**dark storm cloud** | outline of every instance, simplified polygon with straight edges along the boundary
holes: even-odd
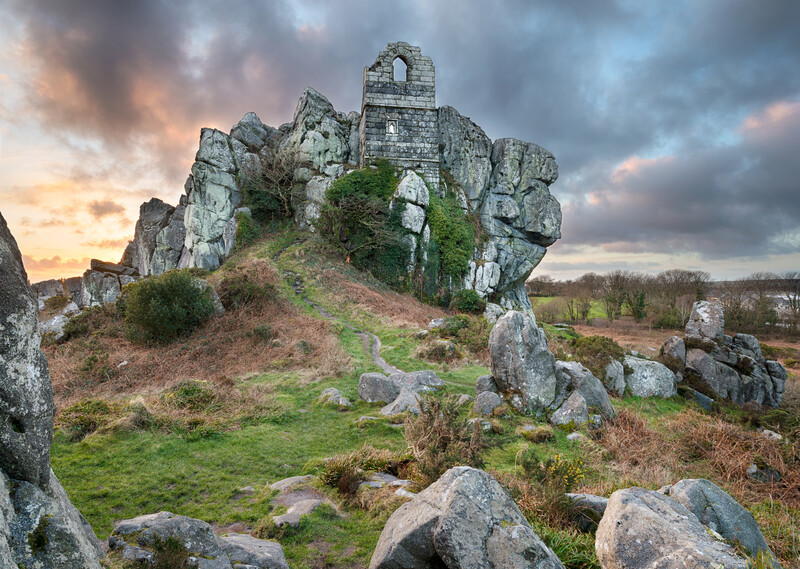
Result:
[[[564,239],[571,243],[598,244],[608,251],[677,253],[695,251],[707,258],[723,258],[795,253],[800,241],[800,164],[795,150],[800,147],[800,103],[776,105],[744,122],[741,142],[729,146],[709,149],[685,155],[647,160],[630,160],[605,179],[588,186],[589,199],[571,204],[564,211]]]
[[[87,207],[88,212],[95,218],[98,219],[112,215],[123,215],[125,212],[125,207],[109,199],[106,199],[101,201],[95,200],[90,202]]]
[[[392,3],[367,0],[230,2],[134,2],[21,0],[12,6],[26,24],[27,51],[39,70],[31,89],[35,107],[51,128],[100,137],[123,164],[131,147],[151,148],[151,167],[161,169],[168,184],[180,189],[201,125],[229,129],[245,112],[255,111],[264,122],[275,126],[291,119],[297,98],[307,84],[324,93],[342,112],[360,108],[362,70],[389,41],[404,40],[420,46],[437,66],[437,104],[450,104],[477,122],[492,137],[511,136],[533,141],[555,152],[562,177],[551,190],[566,206],[564,238],[620,250],[700,249],[706,254],[721,256],[757,251],[797,220],[798,193],[786,195],[787,183],[798,173],[779,147],[761,146],[752,136],[744,142],[731,144],[730,129],[746,117],[778,101],[800,99],[800,33],[800,3],[783,0],[709,0],[691,3],[555,0],[534,3],[521,0],[489,3],[472,0]],[[672,163],[653,163],[644,169],[656,179],[637,173],[615,183],[609,173],[629,157],[674,154]],[[779,210],[756,197],[784,198]],[[601,199],[595,205],[583,201],[589,191]],[[796,130],[780,139],[796,146]],[[708,208],[717,209],[721,215],[709,219]],[[635,214],[649,212],[648,223]]]

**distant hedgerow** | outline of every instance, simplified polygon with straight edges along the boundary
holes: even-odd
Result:
[[[150,277],[126,286],[124,290],[125,336],[132,341],[140,343],[166,343],[191,332],[202,324],[214,311],[210,289],[199,280],[182,271],[170,271],[161,275]]]

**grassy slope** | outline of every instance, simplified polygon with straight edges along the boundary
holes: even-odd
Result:
[[[359,338],[342,324],[334,324],[319,333],[331,334],[347,361],[322,374],[318,360],[326,355],[311,353],[307,368],[299,357],[273,367],[263,365],[234,379],[237,390],[263,388],[286,412],[225,426],[224,415],[205,436],[167,429],[121,430],[107,434],[96,433],[77,443],[63,432],[56,435],[52,450],[52,466],[75,503],[102,538],[107,537],[116,520],[164,510],[199,518],[220,526],[242,523],[250,529],[274,513],[268,485],[279,479],[311,471],[323,458],[357,449],[364,444],[393,449],[405,448],[402,432],[384,418],[359,429],[353,422],[363,415],[376,415],[379,407],[357,400],[357,384],[360,373],[378,370],[365,354]],[[713,466],[713,456],[699,452],[679,455],[662,469],[640,469],[635,454],[667,444],[680,450],[688,441],[673,436],[673,425],[703,425],[713,419],[699,414],[680,400],[614,400],[616,406],[649,424],[653,433],[633,440],[627,453],[613,446],[627,434],[622,423],[608,431],[618,439],[599,440],[614,451],[604,450],[597,442],[575,443],[566,440],[566,432],[557,430],[551,442],[533,445],[514,432],[519,425],[536,421],[514,415],[494,421],[496,433],[488,436],[493,445],[484,453],[485,467],[495,472],[522,475],[518,458],[534,445],[542,459],[556,454],[584,461],[583,489],[607,495],[614,489],[633,484],[657,488],[663,476],[674,482],[679,477],[706,475],[728,490],[755,512],[774,549],[786,560],[800,556],[799,500],[773,500],[771,490],[748,483],[738,471],[724,472]],[[448,392],[474,394],[475,378],[489,371],[476,357],[470,362],[439,364],[422,361],[414,354],[421,342],[413,333],[442,312],[392,292],[351,267],[327,256],[317,243],[306,235],[287,231],[269,237],[229,262],[223,272],[255,261],[301,275],[306,296],[346,323],[379,336],[383,343],[382,357],[402,370],[435,369],[446,382]],[[343,506],[348,516],[340,518],[324,508],[305,519],[298,530],[281,536],[291,567],[366,567],[382,527],[395,504],[369,511]],[[582,536],[565,526],[548,528],[536,513],[530,519],[570,567],[594,567],[592,536]],[[110,386],[85,385],[86,394],[125,402],[143,391],[148,404],[158,408],[158,389],[190,377],[180,377],[182,368],[158,385],[137,382],[135,377],[112,377]],[[306,319],[320,318],[317,311],[297,297],[285,280],[275,282],[278,296]],[[355,404],[351,410],[339,411],[314,404],[320,390],[335,386]],[[82,360],[77,352],[68,357],[62,346],[54,371],[60,378],[76,374]],[[234,331],[206,329],[199,332],[207,342],[240,342]],[[117,337],[105,345],[102,331],[94,336],[100,350],[108,349],[113,357],[124,357]],[[240,320],[250,326],[264,318],[278,330],[280,325],[266,313],[254,320],[242,312]],[[141,361],[158,357],[158,349],[146,355],[136,352]],[[253,485],[256,494],[242,496],[237,490]],[[297,340],[281,330],[284,343]],[[322,488],[337,500],[335,490]],[[308,341],[329,346],[309,336]]]

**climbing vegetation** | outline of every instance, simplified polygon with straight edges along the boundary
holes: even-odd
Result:
[[[438,246],[441,260],[441,272],[445,275],[459,280],[467,271],[474,247],[475,237],[475,231],[472,221],[461,208],[455,192],[449,189],[443,198],[431,194],[430,202],[427,212],[432,237]]]
[[[407,271],[409,252],[403,239],[405,232],[399,223],[405,205],[398,201],[390,211],[389,204],[398,182],[394,168],[385,160],[380,160],[375,168],[362,168],[336,180],[328,190],[317,226],[320,235],[336,250],[342,253],[355,267],[369,271],[376,277],[392,286],[399,286]]]

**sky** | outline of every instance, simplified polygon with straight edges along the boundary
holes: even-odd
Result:
[[[92,258],[117,261],[133,233],[139,205],[154,196],[176,205],[197,149],[201,126],[228,131],[249,110],[274,127],[291,120],[296,102],[306,85],[326,95],[338,111],[360,110],[363,70],[390,41],[406,41],[419,47],[436,65],[437,104],[453,106],[481,126],[490,138],[512,137],[534,142],[554,152],[561,177],[549,188],[563,207],[562,235],[533,274],[572,279],[587,271],[636,270],[652,273],[671,268],[706,270],[716,279],[742,277],[755,271],[800,270],[800,3],[795,0],[493,0],[407,0],[401,3],[376,0],[242,0],[237,2],[188,0],[0,0],[0,209],[17,240],[31,281],[82,274]]]

